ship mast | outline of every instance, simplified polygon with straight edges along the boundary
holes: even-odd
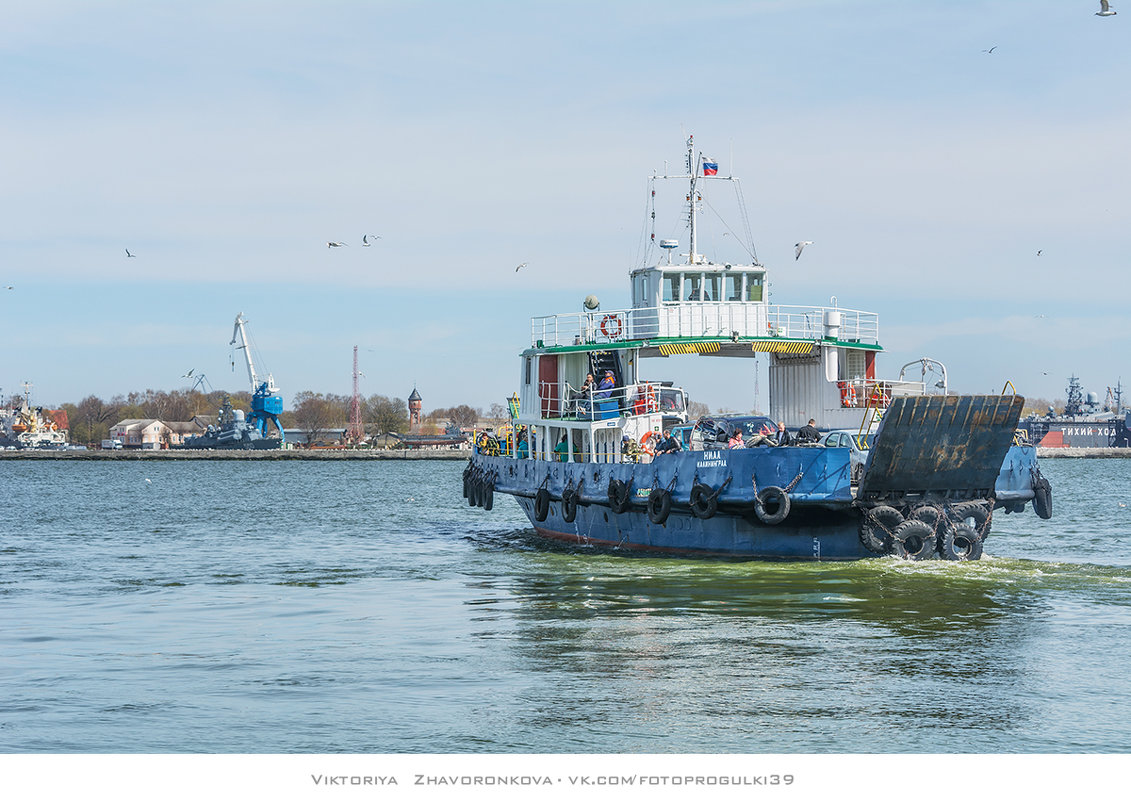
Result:
[[[690,244],[688,258],[688,264],[695,264],[697,260],[696,251],[696,187],[698,175],[697,165],[694,158],[693,147],[693,135],[689,135],[687,143],[688,150],[687,161],[688,173],[690,177],[690,189],[688,197],[689,212]]]

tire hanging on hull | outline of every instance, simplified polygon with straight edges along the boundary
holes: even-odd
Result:
[[[712,490],[710,486],[696,482],[691,490],[689,503],[694,516],[700,519],[708,519],[714,516],[718,510],[717,492]]]
[[[767,486],[759,491],[755,499],[754,512],[759,521],[766,525],[776,525],[784,521],[791,511],[791,498],[784,489],[774,486]]]
[[[670,492],[661,488],[656,488],[651,491],[648,500],[647,510],[650,521],[657,525],[663,525],[666,521],[670,513],[672,502]]]
[[[905,521],[901,512],[893,506],[881,505],[869,510],[864,511],[860,526],[860,536],[862,544],[869,550],[878,554],[887,554],[891,552],[893,543],[893,532]]]
[[[955,526],[947,526],[939,545],[939,552],[942,558],[951,561],[975,561],[980,559],[983,551],[983,540],[976,530],[963,522]]]
[[[1039,517],[1046,520],[1051,518],[1053,513],[1052,500],[1052,491],[1050,482],[1042,476],[1038,476],[1033,485],[1034,496],[1033,499],[1033,506],[1034,510]]]
[[[625,482],[618,479],[612,479],[609,484],[608,489],[608,499],[611,511],[618,514],[625,512],[629,507],[630,503],[629,494],[629,487]]]
[[[537,522],[544,522],[548,516],[551,498],[548,490],[543,487],[537,491],[534,501],[534,515]]]
[[[578,494],[576,490],[567,488],[562,494],[562,517],[564,522],[569,523],[574,522],[577,513],[578,501]]]
[[[906,521],[898,526],[893,533],[893,550],[897,556],[913,561],[919,561],[929,559],[934,556],[936,547],[936,534],[929,524],[920,520],[912,519]]]

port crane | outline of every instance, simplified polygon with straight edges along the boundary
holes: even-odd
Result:
[[[274,383],[273,377],[269,372],[265,380],[257,374],[245,328],[247,321],[241,312],[236,316],[231,344],[244,352],[252,392],[251,411],[247,421],[258,430],[262,436],[266,437],[268,419],[274,424],[282,441],[285,442],[285,435],[278,418],[283,410],[283,399],[281,393]]]

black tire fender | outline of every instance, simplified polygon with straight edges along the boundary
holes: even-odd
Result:
[[[700,519],[709,519],[717,513],[718,508],[717,493],[708,485],[696,482],[691,489],[689,502],[693,514]]]
[[[609,484],[607,493],[610,508],[615,513],[623,513],[629,508],[629,491],[626,483],[618,479],[612,479]]]
[[[861,521],[860,530],[861,540],[865,547],[875,553],[882,554],[890,553],[892,549],[893,539],[892,535],[896,528],[905,521],[903,514],[896,507],[882,505],[866,511]]]
[[[567,488],[562,494],[562,517],[564,522],[571,523],[575,521],[578,505],[578,494],[576,490]]]
[[[483,494],[482,498],[483,502],[483,507],[485,511],[491,511],[493,507],[493,500],[494,484],[493,480],[485,480],[483,487]]]
[[[940,520],[944,519],[945,515],[939,507],[926,504],[915,507],[908,515],[907,519],[919,520],[926,523],[931,527],[932,531],[938,533]]]
[[[754,512],[759,521],[766,525],[776,525],[784,521],[791,511],[791,498],[784,489],[774,486],[767,486],[758,492],[755,501]]]
[[[1039,517],[1046,520],[1051,518],[1053,513],[1052,498],[1052,491],[1051,484],[1042,475],[1034,482],[1033,487],[1034,494],[1033,501],[1033,506],[1034,510]]]
[[[957,504],[952,509],[952,513],[955,519],[961,524],[971,525],[966,521],[973,521],[972,527],[979,535],[983,542],[989,533],[989,505],[978,501],[969,501]]]
[[[670,493],[660,487],[652,490],[649,496],[647,506],[649,518],[653,524],[663,525],[666,521],[670,513],[672,503]]]
[[[948,526],[939,544],[939,552],[943,559],[954,561],[975,561],[981,558],[983,551],[983,539],[974,528],[964,523],[960,523],[952,527]]]
[[[535,496],[534,503],[534,515],[537,522],[541,522],[545,521],[548,515],[551,500],[549,491],[543,487],[538,490]]]
[[[915,561],[930,559],[935,555],[936,545],[936,534],[929,524],[921,520],[912,519],[906,521],[898,526],[893,533],[893,549],[896,555],[904,559]]]

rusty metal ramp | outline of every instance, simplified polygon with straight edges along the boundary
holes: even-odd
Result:
[[[869,501],[921,496],[961,499],[990,497],[1021,413],[1025,398],[1016,395],[902,396],[894,398],[883,416],[857,492],[857,499]]]

